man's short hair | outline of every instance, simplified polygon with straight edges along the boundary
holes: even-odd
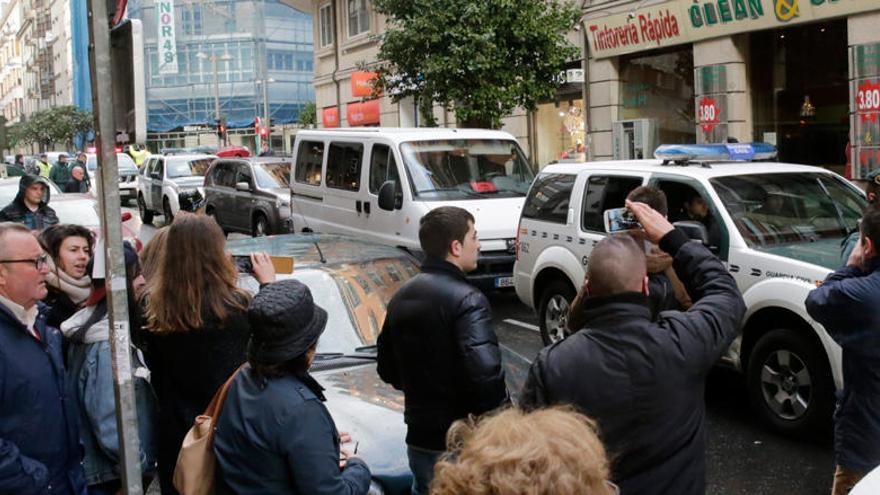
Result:
[[[627,199],[631,201],[645,203],[653,209],[666,217],[668,214],[668,207],[666,195],[663,191],[657,188],[648,186],[641,186],[634,189],[628,194]]]
[[[0,222],[0,258],[5,259],[8,255],[8,246],[6,238],[9,233],[18,232],[30,234],[30,230],[23,224],[15,222]]]
[[[874,244],[876,249],[880,249],[880,209],[874,208],[868,208],[865,213],[860,223],[860,227],[861,235],[871,240]]]
[[[458,207],[446,206],[431,210],[420,219],[419,237],[421,248],[427,256],[437,259],[445,260],[452,242],[456,240],[463,243],[471,224],[475,222],[474,218],[468,211]]]
[[[639,291],[646,274],[646,261],[643,249],[630,235],[611,235],[598,242],[591,252],[587,268],[587,276],[590,287],[590,296],[608,296],[626,292]]]

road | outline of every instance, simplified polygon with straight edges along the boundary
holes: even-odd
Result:
[[[707,412],[707,495],[826,495],[830,492],[833,469],[832,447],[829,439],[792,439],[772,433],[759,422],[749,409],[747,393],[740,376],[731,370],[717,369],[710,375],[706,390]],[[490,293],[499,341],[513,352],[528,360],[532,360],[543,346],[537,328],[537,320],[531,310],[519,302],[513,291]],[[144,224],[139,238],[145,243],[152,237],[156,227]],[[161,215],[154,220],[154,225],[161,226],[163,221]],[[229,239],[244,237],[233,233]],[[136,210],[127,209],[137,217]]]

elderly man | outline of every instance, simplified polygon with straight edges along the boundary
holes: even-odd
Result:
[[[55,212],[48,204],[50,198],[49,181],[41,176],[23,175],[19,183],[19,192],[12,202],[0,211],[0,222],[13,222],[22,223],[31,230],[41,231],[50,226],[58,223],[59,221]]]
[[[0,224],[0,398],[0,494],[85,494],[86,486],[81,460],[76,406],[68,392],[61,352],[61,336],[59,330],[46,326],[45,315],[39,314],[37,303],[47,295],[45,278],[48,271],[47,258],[35,236],[22,224],[6,222]]]

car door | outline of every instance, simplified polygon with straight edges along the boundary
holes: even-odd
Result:
[[[364,223],[363,198],[360,193],[362,186],[362,166],[365,146],[363,142],[333,140],[329,143],[327,155],[327,162],[325,174],[324,213],[327,221],[326,231],[354,235],[362,235],[367,234]]]
[[[252,172],[248,163],[244,162],[234,162],[235,176],[232,194],[233,197],[232,202],[233,207],[230,212],[232,222],[236,229],[249,232],[251,231],[251,222],[255,201],[254,196],[255,186]],[[241,183],[245,183],[249,186],[247,191],[240,191],[237,186]]]
[[[323,172],[326,143],[317,139],[302,140],[296,139],[296,158],[291,174],[290,186],[291,190],[291,210],[292,230],[297,231],[309,230],[318,232],[324,229],[325,221],[323,216],[324,212],[324,195]]]
[[[375,142],[371,145],[368,155],[367,167],[364,173],[364,180],[368,186],[364,189],[362,207],[364,214],[365,226],[369,236],[378,242],[390,245],[403,245],[402,239],[403,235],[402,230],[407,224],[403,206],[404,202],[412,201],[411,196],[402,183],[399,165],[392,144],[381,142]],[[394,181],[399,195],[401,207],[388,211],[381,209],[378,204],[378,197],[380,189],[386,181]]]
[[[163,186],[165,174],[165,157],[157,157],[152,170],[150,174],[149,201],[148,205],[151,210],[156,211],[161,211],[162,203]]]
[[[209,211],[224,230],[229,230],[231,226],[230,212],[235,208],[232,202],[232,194],[235,176],[231,164],[224,162],[218,162],[209,173],[206,182],[205,193]]]
[[[647,174],[635,173],[605,172],[597,171],[586,176],[584,186],[578,190],[582,191],[579,204],[575,205],[581,211],[575,211],[578,222],[578,239],[575,251],[585,268],[593,247],[603,238],[607,235],[604,224],[604,214],[605,210],[624,207],[626,197],[631,191],[645,182]]]

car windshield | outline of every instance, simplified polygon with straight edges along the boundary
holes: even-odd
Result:
[[[193,159],[188,159],[184,160],[178,159],[170,159],[166,159],[167,169],[167,174],[168,178],[173,178],[191,176],[204,176],[209,167],[212,162],[211,158]]]
[[[137,172],[137,166],[131,157],[127,154],[121,153],[117,153],[117,158],[118,170],[128,172]],[[97,167],[97,160],[95,155],[88,155],[87,160],[87,168],[89,172],[94,172]]]
[[[401,145],[401,152],[412,183],[414,195],[422,200],[450,200],[492,197],[513,197],[526,195],[534,177],[534,172],[515,141],[497,139],[459,139],[406,142]]]
[[[288,162],[275,162],[271,163],[259,163],[255,164],[254,169],[257,183],[259,187],[267,189],[276,188],[288,188],[290,175],[291,164]]]
[[[710,181],[746,242],[753,248],[767,250],[806,243],[813,243],[835,249],[839,254],[839,242],[851,232],[858,228],[858,223],[866,204],[865,198],[852,186],[835,176],[822,173],[776,173],[734,176],[717,178]]]

